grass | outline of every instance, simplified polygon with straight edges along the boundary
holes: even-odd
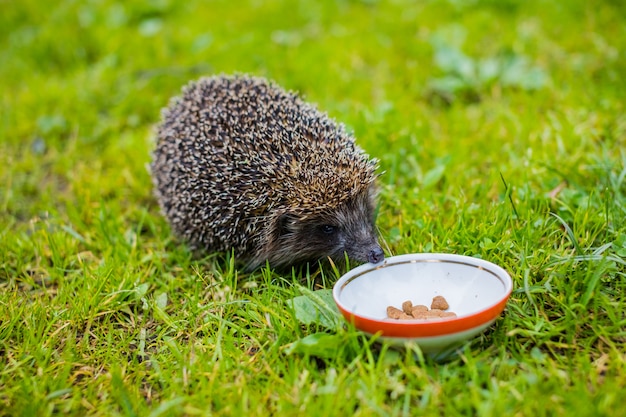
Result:
[[[626,129],[624,98],[626,91],[626,8],[618,1],[431,1],[241,2],[173,2],[60,1],[53,4],[30,0],[0,3],[0,263],[0,415],[343,415],[622,416],[626,381]],[[219,72],[248,72],[269,77],[300,93],[352,129],[363,147],[381,160],[381,193],[378,223],[388,254],[436,250],[477,256],[503,265],[515,279],[515,290],[503,316],[485,333],[464,346],[458,356],[443,364],[423,357],[417,349],[399,351],[367,339],[349,327],[327,332],[341,342],[337,350],[301,351],[290,349],[298,340],[324,329],[299,323],[287,300],[307,292],[316,277],[280,275],[266,269],[244,274],[227,254],[209,254],[198,259],[173,238],[153,199],[147,165],[160,110],[188,79]],[[335,278],[331,272],[324,277],[329,288]]]

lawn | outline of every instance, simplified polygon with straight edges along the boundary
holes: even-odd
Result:
[[[403,1],[153,1],[0,1],[0,416],[339,415],[370,416],[436,415],[525,416],[626,416],[626,23],[626,7],[622,1],[461,0]],[[456,356],[444,362],[423,355],[414,345],[400,350],[367,338],[348,326],[328,328],[319,323],[302,324],[289,300],[331,286],[341,271],[278,273],[267,268],[245,273],[230,254],[194,254],[172,235],[152,194],[148,164],[161,108],[190,80],[204,75],[239,72],[267,77],[305,97],[353,131],[361,147],[380,160],[380,203],[377,222],[386,255],[416,252],[450,252],[483,258],[506,268],[513,278],[515,289],[504,313],[487,331],[461,347]]]

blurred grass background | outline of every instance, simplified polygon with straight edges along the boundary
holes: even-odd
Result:
[[[626,153],[626,58],[626,5],[619,1],[345,1],[62,1],[1,1],[0,9],[0,415],[229,415],[234,413],[394,415],[625,415],[621,403],[625,381]],[[266,270],[241,275],[228,257],[211,255],[197,260],[170,233],[152,196],[147,167],[159,112],[190,78],[224,72],[245,72],[270,78],[286,88],[296,90],[353,131],[361,146],[381,161],[381,204],[378,222],[388,255],[430,250],[479,256],[502,265],[512,273],[517,287],[506,313],[487,334],[467,344],[459,358],[444,364],[372,345],[348,328],[338,334],[346,341],[333,357],[285,353],[285,346],[316,330],[299,324],[284,302],[298,293],[303,276],[285,277]]]

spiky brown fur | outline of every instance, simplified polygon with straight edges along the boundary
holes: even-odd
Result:
[[[344,252],[357,261],[379,261],[384,256],[375,236],[373,214],[376,161],[367,156],[343,127],[293,93],[287,92],[265,79],[246,76],[214,76],[192,82],[185,87],[181,96],[174,98],[163,112],[151,168],[158,201],[175,233],[189,242],[193,248],[215,251],[234,250],[237,257],[248,262],[248,268],[254,268],[268,261],[274,266],[281,267],[321,260],[329,256],[336,261],[344,258]]]

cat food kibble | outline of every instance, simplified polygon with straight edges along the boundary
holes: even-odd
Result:
[[[408,300],[402,303],[402,310],[392,306],[387,307],[387,314],[388,318],[399,320],[413,319],[428,320],[457,317],[456,313],[446,311],[449,307],[449,305],[443,296],[435,296],[432,301],[430,310],[426,305],[416,305],[414,306],[410,300]]]
[[[435,296],[432,301],[431,305],[431,309],[447,310],[449,307],[449,305],[446,300],[443,296]]]
[[[387,315],[389,318],[398,319],[396,320],[403,319],[412,319],[413,317],[407,314],[401,310],[395,307],[391,306],[390,306],[388,307],[387,308]]]

